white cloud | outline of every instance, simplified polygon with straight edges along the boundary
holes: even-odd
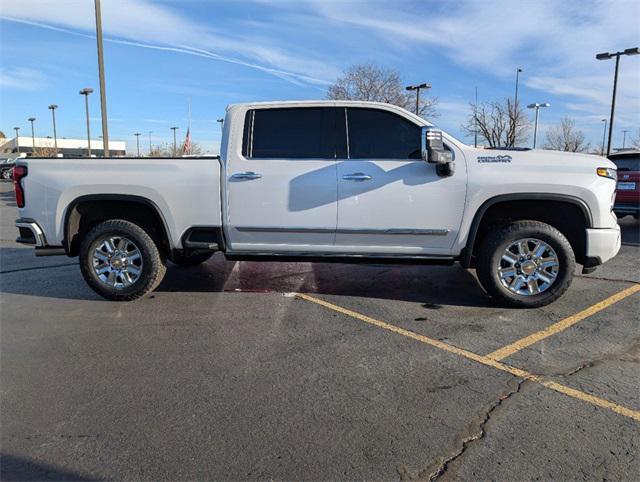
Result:
[[[43,73],[34,69],[22,67],[13,67],[11,68],[0,68],[0,88],[14,89],[32,91],[40,89],[45,83],[45,77]]]

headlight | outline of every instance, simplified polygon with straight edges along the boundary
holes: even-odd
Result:
[[[603,177],[609,178],[613,180],[617,180],[617,170],[612,168],[608,168],[601,167],[597,168],[597,175]]]

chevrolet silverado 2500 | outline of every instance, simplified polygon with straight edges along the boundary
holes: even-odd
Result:
[[[604,157],[539,150],[492,150],[471,148],[400,107],[381,103],[338,101],[246,103],[227,107],[219,157],[183,158],[19,159],[14,171],[15,196],[20,212],[18,242],[35,245],[36,255],[64,254],[79,258],[82,275],[93,290],[111,300],[131,300],[152,291],[164,277],[167,259],[179,265],[196,265],[220,250],[229,260],[313,260],[348,262],[460,263],[466,268],[475,268],[482,286],[494,300],[514,307],[537,307],[553,302],[569,288],[577,261],[587,273],[616,255],[620,246],[620,230],[612,210],[616,185],[616,166]]]

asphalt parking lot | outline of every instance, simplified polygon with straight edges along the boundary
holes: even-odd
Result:
[[[570,291],[555,304],[536,310],[511,310],[491,306],[472,274],[458,267],[227,262],[219,256],[197,268],[170,267],[163,285],[150,297],[131,303],[111,303],[98,298],[83,282],[75,259],[61,257],[35,258],[31,250],[14,243],[16,210],[8,183],[0,184],[0,328],[1,476],[3,480],[134,479],[138,480],[251,479],[300,480],[538,480],[638,480],[640,476],[640,224],[628,216],[623,221],[623,247],[618,257],[591,275],[576,277]]]

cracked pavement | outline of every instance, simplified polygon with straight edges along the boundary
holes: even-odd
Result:
[[[35,258],[31,250],[13,243],[15,211],[8,193],[10,184],[0,183],[0,451],[1,480],[88,480],[103,479],[176,480],[358,480],[635,480],[640,472],[640,424],[636,421],[445,351],[391,333],[289,295],[298,291],[478,354],[487,354],[546,327],[640,281],[638,223],[629,218],[622,220],[624,243],[620,256],[591,275],[577,277],[567,295],[549,307],[532,310],[507,310],[490,305],[472,275],[461,268],[290,263],[229,263],[218,257],[198,268],[170,268],[166,279],[154,296],[132,303],[112,303],[101,300],[85,286],[75,260],[62,257]],[[503,360],[508,364],[639,411],[640,375],[639,292]]]

